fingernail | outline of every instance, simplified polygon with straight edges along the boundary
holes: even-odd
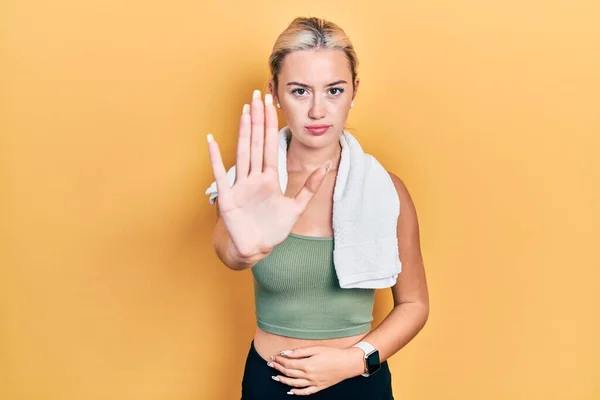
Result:
[[[280,381],[278,377],[276,376],[272,376],[272,379],[276,381]]]
[[[271,360],[274,361],[275,361],[275,357],[274,356],[270,356]]]
[[[272,105],[273,103],[273,98],[271,94],[266,94],[265,97],[265,104],[268,105]]]
[[[254,90],[253,95],[253,100],[258,99],[260,99],[261,95],[261,94],[260,90]]]
[[[273,367],[273,364],[270,362],[268,362],[267,365],[269,367]]]
[[[326,171],[327,172],[329,172],[331,169],[333,164],[334,163],[330,160],[325,163]]]
[[[243,114],[248,114],[250,109],[250,106],[248,104],[244,104],[243,109]]]
[[[209,133],[208,135],[207,133],[207,139],[208,143],[211,143],[214,139],[213,135]]]
[[[291,391],[287,392],[288,395],[293,395],[295,394]]]
[[[279,354],[283,356],[284,356],[288,355],[292,353],[292,350],[284,350],[286,351],[281,351]]]

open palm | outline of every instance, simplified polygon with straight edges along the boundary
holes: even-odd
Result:
[[[294,198],[286,197],[282,191],[279,183],[278,160],[279,142],[277,114],[270,95],[266,94],[264,105],[259,92],[255,90],[251,106],[245,105],[240,121],[236,168],[236,179],[233,186],[229,186],[226,170],[216,141],[209,135],[209,153],[218,191],[218,203],[219,212],[231,239],[240,256],[249,257],[259,253],[267,253],[278,244],[284,241],[320,186],[327,172],[325,167],[315,170]]]

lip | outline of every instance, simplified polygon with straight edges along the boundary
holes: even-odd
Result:
[[[306,129],[312,134],[316,136],[319,136],[324,134],[331,126],[332,125],[313,124],[315,125],[312,125],[306,126]]]

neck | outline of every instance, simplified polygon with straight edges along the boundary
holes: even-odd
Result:
[[[311,172],[320,167],[330,160],[333,162],[331,170],[337,170],[341,156],[341,147],[339,140],[326,147],[316,149],[306,146],[292,137],[289,144],[287,155],[287,164],[288,172]]]

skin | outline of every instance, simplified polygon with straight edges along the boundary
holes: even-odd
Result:
[[[268,94],[264,106],[260,99],[253,98],[251,112],[242,114],[238,147],[238,171],[242,172],[233,187],[229,188],[216,142],[209,138],[209,151],[219,192],[218,217],[213,237],[214,249],[225,264],[236,270],[249,268],[268,255],[274,246],[283,241],[290,232],[308,236],[333,236],[332,225],[333,190],[341,153],[339,139],[359,85],[357,78],[353,86],[350,66],[344,52],[337,50],[307,50],[288,53],[283,62],[276,91],[272,79],[269,86],[272,98],[279,103],[292,136],[288,152],[288,184],[284,195],[278,189],[276,154],[278,125],[275,109]],[[428,291],[420,245],[418,220],[414,204],[404,183],[395,175],[390,173],[402,206],[397,227],[399,251],[403,269],[392,289],[394,308],[377,328],[363,335],[323,340],[307,340],[281,336],[266,332],[257,327],[254,340],[257,351],[273,370],[273,379],[293,387],[289,394],[309,395],[364,372],[364,352],[351,346],[364,339],[377,348],[382,362],[404,347],[425,325],[429,311]],[[323,136],[314,136],[305,127],[311,124],[329,124],[330,128]],[[244,226],[254,226],[252,233],[244,230]],[[330,160],[331,167],[328,172],[324,166]]]

